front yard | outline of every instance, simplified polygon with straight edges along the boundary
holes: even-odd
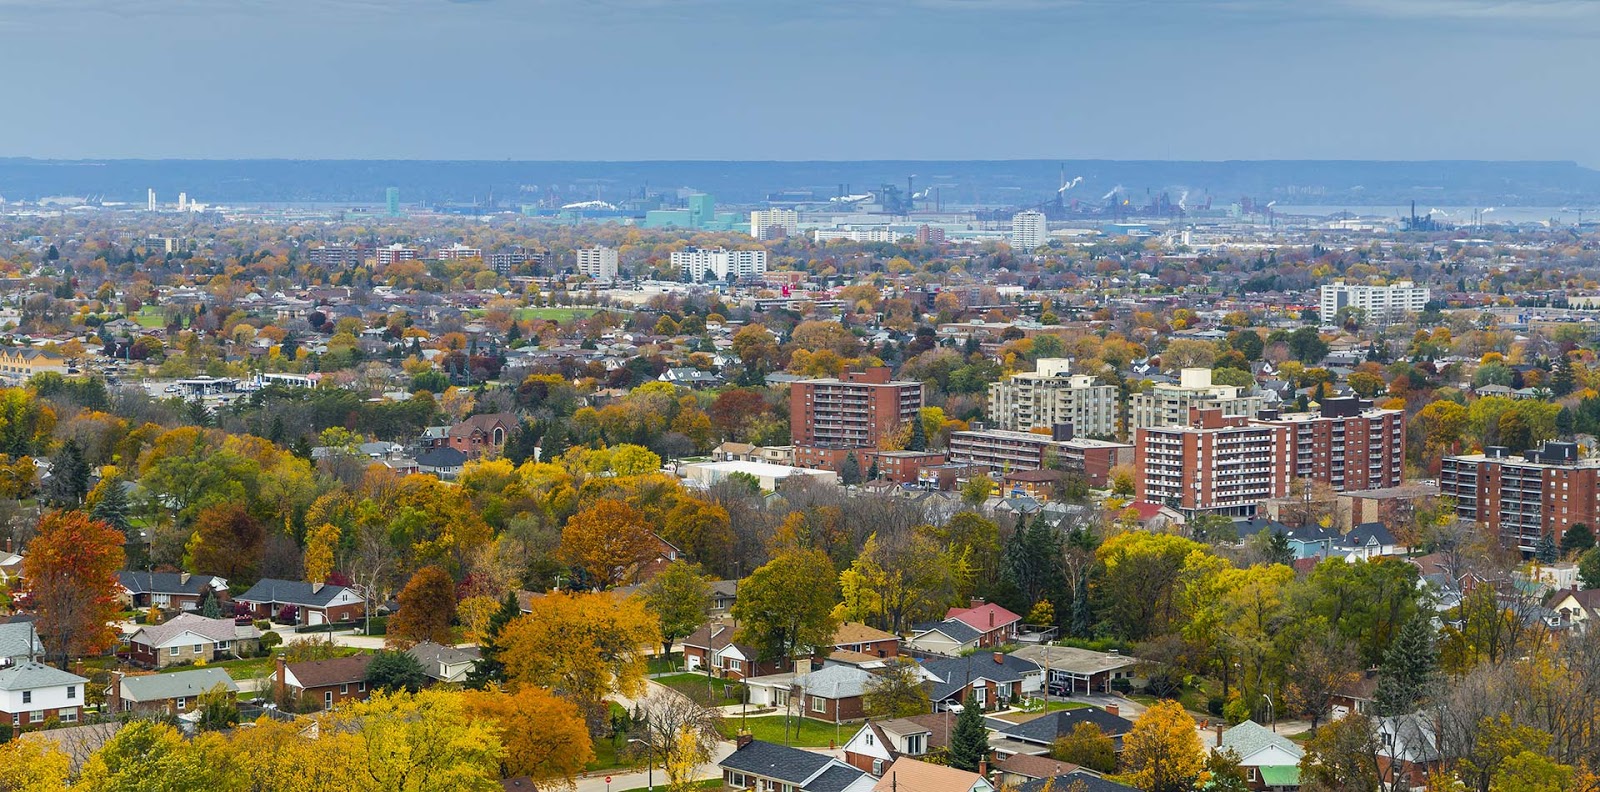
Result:
[[[655,681],[687,696],[692,700],[705,706],[722,706],[742,704],[742,687],[739,683],[695,673],[680,673],[655,678]]]
[[[792,715],[787,718],[787,740],[785,716],[769,716],[746,718],[735,716],[725,717],[721,728],[724,738],[736,739],[742,725],[747,729],[755,739],[782,745],[786,744],[797,747],[827,747],[840,744],[851,737],[859,728],[859,723],[847,723],[837,726]]]

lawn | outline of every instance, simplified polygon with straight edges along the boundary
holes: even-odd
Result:
[[[163,328],[166,323],[166,318],[162,310],[153,306],[145,306],[128,318],[144,327],[149,328]]]
[[[849,739],[859,728],[859,724],[842,724],[836,729],[835,725],[791,715],[788,719],[788,738],[785,740],[785,718],[781,716],[772,716],[749,718],[730,716],[723,718],[722,733],[728,739],[735,739],[743,724],[755,739],[782,745],[786,744],[797,747],[827,747]]]
[[[230,677],[236,680],[243,680],[271,671],[275,665],[275,659],[271,656],[249,658],[212,662],[200,667],[194,664],[173,666],[161,669],[158,673],[170,673],[191,670],[198,668],[221,668],[226,670]]]
[[[682,666],[682,652],[674,652],[667,655],[653,655],[648,658],[648,674],[667,674],[677,672]]]
[[[1004,714],[995,716],[996,717],[1014,722],[1021,722],[1042,713],[1085,708],[1091,706],[1085,703],[1074,701],[1052,700],[1047,704],[1041,699],[1031,699],[1019,708],[1022,712]]]
[[[684,694],[693,700],[709,706],[720,706],[742,703],[741,686],[737,683],[696,673],[680,673],[656,678],[655,681]]]
[[[695,782],[689,785],[689,789],[713,790],[722,788],[724,784],[723,778],[719,775],[718,777]],[[621,790],[618,792],[646,792],[650,787],[636,787],[626,790]],[[663,788],[667,785],[659,780],[655,787],[659,789]]]

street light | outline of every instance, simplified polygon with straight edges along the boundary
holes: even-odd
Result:
[[[1262,693],[1269,707],[1269,718],[1273,731],[1276,732],[1275,706],[1270,694]]]
[[[647,784],[650,791],[653,792],[653,755],[654,753],[653,744],[646,740],[638,738],[627,738],[627,743],[638,743],[646,745],[647,759]]]

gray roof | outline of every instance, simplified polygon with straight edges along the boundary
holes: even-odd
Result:
[[[30,690],[58,686],[81,684],[89,681],[84,677],[34,662],[28,662],[0,670],[0,689],[9,691]]]
[[[1242,759],[1271,746],[1275,746],[1297,758],[1301,758],[1304,754],[1303,750],[1292,741],[1251,720],[1247,720],[1225,731],[1221,736],[1221,747],[1233,749]]]
[[[760,740],[754,740],[739,748],[719,763],[721,767],[797,785],[802,784],[836,761],[825,755]]]
[[[958,619],[951,618],[943,621],[920,626],[918,631],[938,631],[960,643],[966,643],[980,637],[982,633]]]
[[[181,697],[196,697],[220,685],[229,692],[238,692],[238,686],[225,670],[220,668],[201,668],[177,672],[124,677],[121,682],[121,698],[137,702],[161,701]]]
[[[854,697],[863,695],[869,683],[875,678],[873,674],[853,666],[827,666],[821,670],[798,676],[793,679],[793,684],[799,686],[807,693],[829,699],[840,699]]]
[[[1068,735],[1080,723],[1092,723],[1109,736],[1116,737],[1127,733],[1132,728],[1132,722],[1097,707],[1088,707],[1051,712],[1021,723],[1014,723],[994,718],[986,718],[985,725],[1002,736],[1042,745],[1050,745],[1058,738]]]
[[[0,624],[0,658],[32,657],[41,654],[43,649],[31,622],[12,623]]]
[[[1050,669],[1082,674],[1097,674],[1136,665],[1139,660],[1129,655],[1100,652],[1081,648],[1040,644],[1022,647],[1013,652],[1014,656],[1034,663],[1042,667],[1048,665]]]
[[[432,450],[417,456],[416,461],[419,466],[433,468],[451,468],[463,466],[467,460],[466,454],[454,448],[446,447]]]
[[[861,769],[846,765],[840,764],[829,768],[804,787],[805,792],[840,792],[865,774]]]
[[[417,644],[406,650],[406,653],[418,661],[431,677],[440,664],[452,665],[476,662],[481,658],[478,647],[471,647],[464,649],[441,645],[428,640]]]
[[[253,625],[237,625],[233,619],[225,618],[214,619],[191,613],[184,613],[162,624],[142,627],[135,631],[130,638],[139,637],[141,643],[152,647],[161,645],[173,638],[186,632],[193,633],[214,642],[259,638],[261,632]]]
[[[1000,662],[996,662],[990,653],[965,656],[933,658],[924,662],[923,668],[941,681],[935,683],[931,696],[933,701],[942,701],[956,694],[968,685],[970,680],[987,679],[999,683],[1010,683],[1022,680],[1024,674],[1038,671],[1040,667],[1033,662],[1008,654],[999,654]]]
[[[239,601],[269,603],[291,604],[324,608],[346,588],[334,585],[322,585],[319,590],[313,592],[313,585],[309,582],[274,579],[264,579],[259,581],[248,591],[235,598]]]
[[[1030,779],[1015,787],[1015,792],[1042,792],[1047,783],[1053,780],[1052,788],[1056,790],[1065,790],[1076,789],[1078,784],[1082,784],[1082,792],[1137,792],[1137,788],[1118,783],[1084,770],[1080,769],[1051,779]]]
[[[208,575],[190,575],[185,581],[183,573],[134,571],[118,571],[119,584],[132,594],[155,593],[201,595],[218,579]],[[226,591],[226,585],[219,587]]]

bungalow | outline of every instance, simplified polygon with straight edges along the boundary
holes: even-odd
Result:
[[[275,579],[260,580],[246,593],[236,598],[237,602],[247,605],[257,619],[277,618],[285,607],[295,607],[296,623],[304,625],[349,622],[359,619],[365,614],[365,601],[355,590],[342,586]]]
[[[1569,624],[1581,627],[1591,619],[1600,618],[1600,589],[1581,589],[1571,588],[1557,591],[1546,600],[1546,607],[1562,615]]]
[[[1334,546],[1341,538],[1338,533],[1314,524],[1309,524],[1287,531],[1286,538],[1295,559],[1316,558],[1324,558],[1332,555]]]
[[[357,654],[348,657],[288,664],[281,655],[277,659],[274,689],[279,702],[301,701],[323,709],[329,709],[346,700],[364,700],[368,697],[367,668],[373,655]]]
[[[1023,687],[1026,692],[1040,691],[1042,684],[1049,684],[1048,693],[1055,695],[1094,694],[1110,694],[1114,680],[1133,680],[1137,659],[1118,653],[1098,652],[1081,648],[1036,644],[1018,649],[1012,656],[1035,663],[1045,671],[1040,676],[1048,676],[1048,680],[1041,679]]]
[[[426,675],[436,683],[462,683],[481,658],[477,647],[460,648],[445,646],[429,641],[425,641],[408,648],[405,652],[418,661]]]
[[[974,649],[997,646],[1015,641],[1021,617],[995,604],[975,601],[970,609],[951,608],[944,621],[922,627],[907,641],[908,646],[923,652],[952,656],[957,656]]]
[[[30,661],[0,669],[0,723],[8,723],[15,729],[37,728],[53,717],[64,723],[74,723],[79,720],[84,699],[86,678]]]
[[[117,572],[122,598],[132,610],[153,607],[188,611],[198,610],[207,591],[217,598],[225,597],[229,589],[228,582],[220,577],[205,575],[192,575],[186,572],[162,572],[125,570]]]
[[[933,682],[930,698],[935,710],[947,709],[952,705],[965,705],[970,698],[981,709],[999,708],[1022,698],[1024,679],[1031,674],[1037,674],[1041,671],[1035,663],[1011,655],[995,652],[987,655],[970,655],[963,657],[940,657],[927,660],[922,666],[924,674]]]
[[[722,622],[712,622],[682,640],[685,670],[691,671],[708,667],[715,676],[739,680],[757,676],[765,676],[782,673],[791,669],[787,659],[759,660],[757,650],[751,647],[738,645],[733,642],[734,627]]]
[[[859,720],[865,716],[864,693],[876,678],[872,673],[852,666],[838,665],[796,675],[782,674],[747,679],[751,704],[787,708],[794,705],[803,717],[830,723]]]
[[[896,635],[856,622],[843,622],[835,632],[831,640],[830,654],[839,653],[851,653],[879,658],[896,657],[899,653],[899,639]]]
[[[146,715],[178,715],[193,709],[201,695],[220,687],[230,695],[236,696],[240,688],[226,671],[220,668],[200,668],[178,672],[127,676],[118,671],[113,674],[111,685],[107,692],[106,706],[109,712],[122,712]]]
[[[1031,781],[1061,777],[1079,769],[1078,765],[1042,756],[1026,754],[1014,754],[996,763],[995,768],[1003,788],[1013,788]]]
[[[871,792],[875,780],[862,770],[823,754],[751,739],[749,735],[740,735],[735,751],[718,764],[723,773],[724,789],[731,792]]]
[[[1047,786],[1054,790],[1072,790],[1072,792],[1140,792],[1137,788],[1111,781],[1091,771],[1080,768],[1052,778],[1033,779],[1021,782],[1012,788],[1012,792],[1044,792]]]
[[[434,475],[443,480],[449,481],[457,478],[469,458],[465,453],[453,448],[446,447],[425,452],[417,456],[415,462],[419,472]]]
[[[1252,790],[1276,792],[1297,789],[1300,785],[1299,763],[1305,752],[1296,743],[1249,719],[1224,731],[1220,725],[1216,728],[1214,751],[1231,750],[1238,758],[1247,783]]]
[[[884,769],[902,756],[921,757],[933,750],[948,747],[948,736],[953,716],[948,713],[938,713],[866,722],[843,746],[845,762],[875,776],[882,776]]]
[[[516,416],[507,413],[473,415],[450,427],[445,441],[446,447],[462,452],[469,458],[475,459],[486,454],[495,455],[503,448],[510,434],[519,425]],[[419,465],[423,463],[419,457]]]
[[[1357,525],[1334,544],[1334,552],[1343,554],[1347,561],[1377,557],[1403,555],[1407,550],[1382,523],[1370,522]]]
[[[873,792],[898,792],[902,789],[912,792],[994,792],[995,787],[980,774],[908,757],[899,757],[885,772],[882,777],[873,788]]]
[[[1120,751],[1122,738],[1132,727],[1132,722],[1121,717],[1118,705],[1108,705],[1104,709],[1092,707],[1056,711],[1019,723],[987,717],[985,724],[992,732],[990,744],[999,760],[1015,754],[1046,755],[1056,740],[1070,734],[1080,723],[1090,723],[1112,738]]]
[[[213,619],[191,613],[184,613],[163,624],[140,627],[128,637],[126,657],[130,662],[148,668],[158,669],[198,662],[209,662],[255,654],[262,633],[252,624],[237,624],[234,619]]]

